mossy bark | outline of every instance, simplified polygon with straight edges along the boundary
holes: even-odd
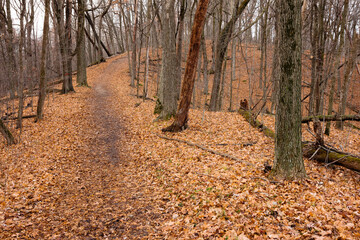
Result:
[[[330,164],[334,164],[343,166],[349,169],[355,170],[356,171],[360,171],[360,157],[354,156],[344,153],[331,149],[327,149],[323,147],[320,147],[320,148],[313,144],[304,143],[303,146],[304,156],[308,158],[312,158],[320,162],[324,162]]]
[[[239,109],[239,114],[241,114],[245,119],[248,122],[255,128],[257,128],[265,134],[265,136],[275,139],[275,134],[274,132],[259,121],[256,118],[255,120],[250,110]]]

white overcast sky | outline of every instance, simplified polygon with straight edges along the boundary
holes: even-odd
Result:
[[[34,0],[34,7],[35,13],[34,22],[34,26],[36,33],[37,37],[41,37],[42,35],[43,24],[44,18],[44,4],[42,0]],[[13,25],[15,29],[19,30],[20,26],[19,17],[19,0],[11,0],[12,11],[12,15]],[[30,1],[26,1],[27,3]]]

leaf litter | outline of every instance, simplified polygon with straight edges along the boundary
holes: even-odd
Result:
[[[88,80],[92,88],[76,88],[76,93],[65,95],[56,95],[46,107],[44,120],[39,123],[25,120],[21,142],[15,146],[7,147],[2,144],[0,149],[1,167],[0,192],[0,239],[180,239],[360,239],[360,199],[359,174],[338,166],[328,166],[305,159],[308,178],[302,181],[272,183],[266,180],[265,163],[272,163],[274,156],[274,141],[253,128],[237,113],[213,112],[204,112],[194,109],[190,110],[188,129],[180,133],[162,133],[161,129],[171,122],[153,122],[154,101],[142,102],[132,94],[125,55],[119,55],[102,64],[88,68]],[[341,145],[342,134],[347,134],[349,152],[359,153],[358,133],[354,130],[341,132],[333,129],[331,141],[336,146]],[[232,160],[184,143],[159,138],[158,134],[195,143],[218,152],[229,154],[244,162]],[[267,126],[274,127],[273,117],[264,117]],[[304,139],[310,139],[304,126]],[[245,162],[250,162],[254,166],[248,166]]]

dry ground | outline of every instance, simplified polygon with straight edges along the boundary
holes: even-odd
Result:
[[[76,88],[76,93],[51,97],[45,111],[45,119],[37,124],[27,119],[20,143],[12,147],[0,146],[1,169],[0,194],[0,237],[4,239],[229,239],[360,239],[360,175],[338,166],[327,166],[305,159],[308,178],[302,181],[269,183],[263,170],[265,161],[271,163],[274,156],[274,142],[252,128],[236,113],[213,113],[200,110],[191,110],[188,130],[175,134],[168,133],[167,136],[197,143],[209,148],[235,156],[241,161],[235,161],[218,156],[186,144],[159,138],[160,130],[170,122],[152,122],[156,118],[153,114],[154,102],[141,100],[133,96],[135,91],[129,87],[129,77],[125,54],[110,59],[105,63],[89,68],[88,75],[91,88]],[[359,132],[348,128],[343,132],[333,131],[331,139],[335,145],[343,144],[347,150],[358,153],[360,149]],[[272,117],[263,117],[271,128]],[[304,125],[304,140],[310,138]],[[346,137],[347,145],[340,137]]]

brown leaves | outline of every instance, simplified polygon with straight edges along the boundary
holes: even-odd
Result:
[[[182,143],[158,138],[154,133],[160,133],[160,129],[167,126],[168,122],[152,122],[155,117],[152,113],[155,104],[147,100],[135,108],[139,100],[133,96],[134,90],[128,87],[129,78],[125,59],[120,56],[100,65],[91,67],[89,71],[89,82],[91,86],[102,83],[104,92],[98,95],[97,88],[79,88],[71,95],[54,95],[45,112],[45,119],[37,124],[26,120],[21,143],[8,149],[1,145],[0,216],[0,229],[2,238],[66,239],[75,237],[104,239],[108,237],[120,238],[177,239],[330,239],[338,238],[351,239],[359,238],[360,205],[359,194],[359,176],[341,167],[328,167],[309,161],[305,161],[309,178],[300,182],[283,182],[274,184],[265,180],[264,162],[272,163],[274,142],[252,128],[237,113],[205,112],[203,121],[201,110],[190,110],[189,129],[177,134],[166,133],[168,137],[189,141],[217,151],[229,154],[254,165],[250,167],[243,163],[234,161]],[[338,137],[348,136],[348,151],[359,151],[358,136],[351,131],[339,132],[335,131],[330,139],[332,143],[339,146]],[[273,127],[273,118],[264,116],[266,126]],[[305,128],[304,139],[311,139]],[[248,146],[240,145],[244,143],[256,143]]]

